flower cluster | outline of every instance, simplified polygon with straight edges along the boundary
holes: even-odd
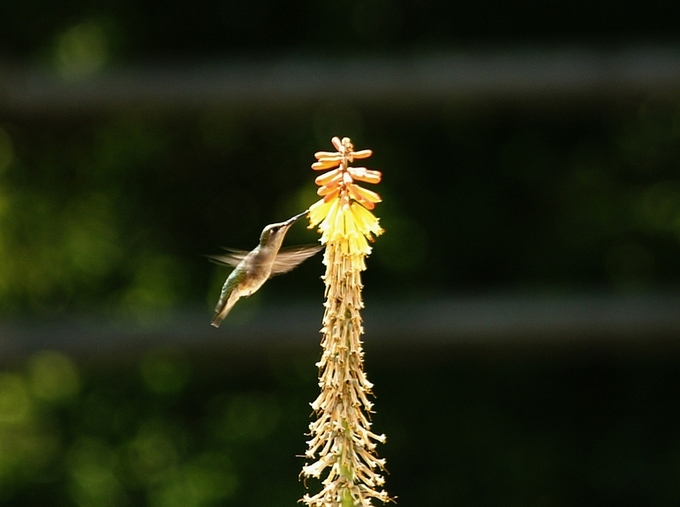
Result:
[[[338,152],[316,152],[315,157],[318,161],[311,165],[314,170],[331,170],[317,177],[315,182],[319,187],[317,193],[324,197],[309,208],[310,228],[320,224],[319,229],[322,234],[321,241],[324,244],[334,240],[346,242],[349,250],[355,254],[369,255],[371,251],[368,241],[372,241],[374,235],[380,235],[383,231],[371,210],[382,200],[377,193],[356,184],[354,180],[375,184],[381,182],[381,172],[362,167],[350,167],[355,159],[364,159],[372,156],[372,150],[355,151],[350,139],[334,137],[331,141]]]
[[[301,501],[311,507],[369,507],[374,499],[387,503],[390,499],[382,487],[385,481],[380,472],[384,466],[384,460],[375,456],[376,442],[385,442],[385,436],[370,431],[371,424],[368,414],[372,411],[371,392],[372,386],[364,373],[361,335],[363,331],[360,311],[363,307],[361,273],[365,268],[364,258],[372,251],[367,242],[383,232],[371,210],[381,201],[379,195],[356,184],[355,180],[370,183],[379,183],[382,173],[362,167],[349,167],[354,160],[367,158],[373,153],[369,150],[354,151],[350,139],[333,137],[332,142],[338,152],[318,152],[312,168],[316,170],[332,169],[316,178],[322,199],[310,207],[310,228],[318,224],[326,249],[324,253],[326,298],[322,332],[322,356],[318,363],[320,394],[311,405],[318,418],[310,424],[310,438],[305,457],[314,462],[305,464],[301,476],[319,478],[326,472],[321,491],[314,495],[305,495]]]

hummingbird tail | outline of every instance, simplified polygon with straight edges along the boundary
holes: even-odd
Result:
[[[218,313],[218,314],[215,315],[211,321],[211,325],[216,328],[218,328],[224,318],[224,316],[223,316]]]
[[[221,322],[223,321],[239,298],[238,297],[234,298],[233,296],[233,292],[230,291],[228,296],[227,296],[226,300],[222,297],[215,308],[215,312],[214,316],[211,321],[211,325],[216,328],[220,326]]]
[[[216,312],[214,316],[211,321],[211,325],[216,328],[218,328],[229,312],[231,308],[231,306],[223,308],[221,312]]]

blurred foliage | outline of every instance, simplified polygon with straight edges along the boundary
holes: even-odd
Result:
[[[375,150],[369,166],[382,171],[380,218],[387,232],[378,239],[365,276],[367,301],[375,295],[419,299],[458,291],[603,289],[610,291],[678,290],[680,280],[680,99],[673,94],[629,99],[512,104],[471,100],[418,109],[383,110],[336,101],[268,112],[222,110],[112,111],[90,115],[68,111],[52,116],[20,114],[0,116],[0,316],[53,320],[70,313],[104,313],[142,319],[150,313],[198,307],[209,315],[227,271],[208,264],[201,254],[217,253],[220,245],[252,249],[263,226],[299,212],[316,199],[310,165],[314,151],[329,149],[331,135],[351,136],[357,147]],[[56,351],[41,351],[0,370],[0,504],[8,506],[127,506],[293,505],[304,492],[298,478],[311,401],[317,393],[313,355],[291,353],[283,358],[264,351],[256,358],[155,348],[129,364],[73,358]],[[377,386],[375,430],[387,434],[388,489],[403,505],[676,505],[680,497],[677,357],[612,359],[590,354],[530,360],[491,350],[481,360],[442,351],[374,356],[367,339],[370,378]],[[273,1],[176,3],[124,0],[90,3],[36,1],[7,3],[0,18],[0,62],[51,71],[66,82],[148,62],[201,62],[257,56],[407,54],[486,46],[651,43],[676,40],[679,3],[657,0],[639,6],[592,2],[512,2],[376,1],[283,3]],[[273,282],[257,298],[322,298],[318,258]],[[286,244],[314,242],[317,234],[298,225],[290,231]]]
[[[369,290],[407,298],[425,294],[517,288],[528,290],[572,290],[596,287],[612,290],[633,291],[678,287],[680,277],[680,181],[680,103],[672,97],[650,97],[642,103],[586,109],[541,109],[520,115],[512,108],[451,104],[440,110],[399,116],[389,112],[346,108],[342,115],[330,104],[308,111],[250,114],[230,111],[145,115],[127,111],[101,118],[45,119],[37,123],[18,117],[0,125],[0,308],[6,313],[56,316],[68,311],[103,311],[132,317],[183,306],[210,306],[227,271],[209,264],[201,254],[216,253],[221,245],[247,249],[254,247],[263,225],[296,214],[315,200],[311,162],[313,151],[328,148],[331,134],[350,135],[359,147],[370,147],[376,152],[369,165],[383,172],[381,218],[387,233],[377,242],[367,275]],[[264,298],[319,295],[321,266],[312,260],[263,293]],[[316,234],[300,225],[290,231],[286,244],[315,242]]]
[[[383,110],[335,101],[320,102],[305,109],[258,111],[218,109],[150,111],[124,110],[93,114],[0,116],[0,311],[7,314],[55,317],[67,312],[103,312],[138,317],[183,306],[211,307],[226,270],[209,266],[200,255],[215,253],[221,245],[247,249],[254,247],[263,225],[297,213],[314,201],[312,153],[328,148],[331,135],[351,136],[357,146],[375,150],[370,165],[383,172],[381,220],[388,233],[379,239],[366,276],[370,290],[407,297],[449,292],[512,289],[566,290],[594,287],[616,290],[639,290],[678,287],[680,225],[678,221],[680,104],[675,95],[598,103],[510,104],[468,100],[417,110]],[[419,3],[357,0],[341,6],[311,1],[294,8],[266,0],[248,4],[206,2],[190,5],[124,1],[86,6],[77,2],[12,4],[0,21],[1,60],[49,70],[68,82],[129,65],[273,56],[316,54],[408,54],[499,43],[549,44],[663,40],[675,35],[678,4],[660,1],[645,5],[642,12],[596,4],[522,2],[450,3],[434,0]],[[312,260],[286,277],[285,293],[319,294],[321,268]],[[315,234],[298,226],[289,233],[289,243],[316,241]],[[283,297],[277,282],[260,297]],[[330,22],[345,37],[328,37]]]
[[[261,470],[271,472],[270,455],[273,462],[285,467],[288,460],[295,466],[295,449],[290,448],[290,427],[282,418],[287,387],[237,369],[230,373],[214,366],[194,374],[195,364],[181,351],[170,349],[153,349],[136,364],[106,368],[79,364],[64,354],[52,351],[39,352],[21,363],[0,373],[0,503],[6,505],[121,506],[125,505],[176,506],[242,505],[277,505],[297,484],[295,472],[289,482],[292,487],[274,488],[270,498],[257,498],[264,493],[256,485],[266,477]],[[290,385],[300,383],[293,364],[279,369]],[[300,415],[294,419],[304,429],[305,402],[300,400]],[[262,463],[251,458],[261,454]],[[297,439],[303,445],[301,432]]]
[[[3,506],[114,506],[147,505],[155,507],[237,505],[277,506],[294,504],[305,490],[298,478],[305,446],[303,434],[310,420],[309,402],[317,389],[313,355],[302,353],[275,355],[265,353],[247,364],[227,357],[194,357],[176,349],[151,349],[136,363],[100,366],[45,350],[0,373],[0,502]],[[529,359],[495,350],[481,358],[462,355],[456,359],[421,351],[417,357],[392,354],[369,366],[378,394],[374,429],[388,434],[388,443],[378,449],[389,465],[388,487],[405,505],[573,505],[581,503],[671,505],[680,500],[678,471],[680,408],[664,401],[679,388],[675,361],[622,358],[542,355]]]

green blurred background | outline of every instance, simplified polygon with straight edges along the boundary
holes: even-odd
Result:
[[[319,256],[240,303],[220,331],[208,325],[226,270],[205,261],[221,245],[252,249],[264,224],[287,218],[315,201],[313,152],[330,149],[331,136],[350,136],[357,148],[375,151],[367,166],[384,172],[377,214],[387,232],[377,240],[364,277],[367,320],[367,371],[377,393],[374,429],[389,439],[378,451],[388,462],[387,490],[403,505],[677,505],[680,500],[679,308],[680,268],[680,138],[679,3],[660,0],[648,2],[427,1],[273,2],[37,1],[4,5],[0,27],[0,504],[10,506],[293,506],[305,491],[298,478],[315,385],[323,291]],[[288,235],[287,244],[315,242],[318,235],[298,224]],[[514,314],[515,302],[530,302]]]

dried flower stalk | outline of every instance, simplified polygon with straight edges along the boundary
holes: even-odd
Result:
[[[319,152],[314,155],[318,161],[311,166],[315,170],[330,170],[316,178],[318,193],[323,198],[311,206],[309,211],[310,227],[320,226],[321,243],[326,245],[323,263],[327,266],[324,277],[326,301],[322,332],[322,355],[318,364],[321,393],[311,405],[317,417],[310,425],[310,437],[305,457],[314,461],[303,466],[301,476],[319,478],[328,470],[322,482],[323,489],[315,495],[306,494],[301,501],[311,507],[345,507],[372,506],[372,498],[385,502],[391,500],[383,489],[384,479],[381,474],[385,461],[375,455],[376,442],[385,443],[385,435],[373,434],[368,414],[372,411],[371,386],[363,370],[362,321],[359,311],[363,308],[361,274],[365,267],[365,257],[372,252],[368,242],[384,231],[371,211],[381,199],[379,195],[356,184],[355,180],[370,183],[380,183],[382,173],[362,167],[350,167],[354,160],[371,157],[371,150],[355,151],[349,138],[334,137],[331,141],[338,152]]]

